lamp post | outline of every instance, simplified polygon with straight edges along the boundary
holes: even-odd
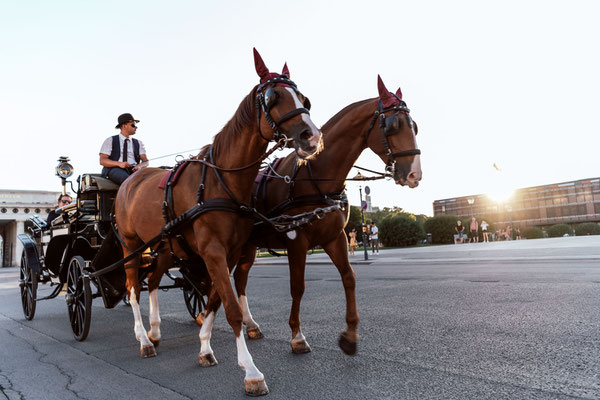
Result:
[[[475,199],[471,197],[467,199],[468,204],[470,205],[470,210],[472,218],[474,216],[473,213],[473,206]]]
[[[362,193],[362,186],[360,185],[359,184],[360,203],[361,201],[360,210],[361,208],[362,237],[364,252],[364,261],[368,260],[367,244],[365,219],[364,216],[363,202]],[[353,178],[356,180],[363,180],[364,178],[360,173],[359,171],[358,174]]]
[[[511,214],[512,210],[512,206],[508,204],[505,205],[505,206],[508,214],[510,230],[511,230],[511,238],[510,236],[509,240],[512,240],[512,228],[513,230],[512,223],[512,216]]]

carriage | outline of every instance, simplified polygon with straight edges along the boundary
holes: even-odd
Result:
[[[29,220],[28,233],[17,235],[23,245],[19,281],[22,306],[25,318],[31,321],[34,317],[37,302],[55,298],[64,292],[70,324],[75,339],[82,342],[89,334],[93,298],[102,297],[105,308],[113,308],[122,301],[126,303],[125,272],[123,268],[105,268],[112,265],[122,266],[123,255],[121,246],[112,226],[113,205],[119,186],[98,174],[83,174],[76,179],[76,191],[72,181],[67,180],[74,172],[66,157],[60,157],[56,174],[61,178],[64,194],[68,183],[77,195],[73,203],[57,209],[58,217],[49,223],[34,214]],[[191,268],[191,263],[198,260],[187,261],[179,260],[167,274],[171,284],[159,286],[163,290],[177,288],[182,290],[187,310],[194,319],[202,312],[210,284],[205,275],[198,273],[198,268]],[[155,266],[155,254],[147,249],[142,256],[144,267],[139,275],[143,290],[147,287],[146,278]],[[48,285],[53,288],[49,296],[37,297],[39,284]]]

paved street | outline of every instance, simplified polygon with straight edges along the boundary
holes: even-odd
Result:
[[[357,278],[357,296],[361,320],[359,331],[361,338],[357,356],[345,356],[337,346],[338,333],[344,329],[345,300],[339,275],[324,254],[310,255],[306,275],[306,290],[302,307],[303,331],[314,352],[303,355],[292,355],[289,344],[290,334],[287,322],[290,304],[287,261],[281,258],[262,259],[252,271],[249,284],[249,304],[266,337],[247,344],[257,366],[263,372],[271,392],[268,399],[600,399],[600,236],[424,247],[383,251],[364,262],[360,251],[352,259]],[[10,399],[244,399],[243,372],[237,365],[235,339],[221,309],[216,320],[211,343],[219,364],[208,369],[196,365],[199,348],[198,329],[186,311],[180,290],[159,293],[163,338],[155,358],[141,359],[134,334],[131,310],[122,304],[111,310],[104,310],[101,299],[95,299],[89,338],[83,343],[73,340],[63,297],[38,303],[35,319],[27,322],[22,314],[17,284],[18,268],[0,269],[0,395]],[[143,314],[147,316],[147,295],[142,295]],[[41,287],[40,296],[50,291]]]

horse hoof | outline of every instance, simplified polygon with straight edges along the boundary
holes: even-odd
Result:
[[[255,327],[257,328],[250,328],[246,331],[248,338],[252,340],[265,338],[261,331],[259,327]]]
[[[159,346],[160,340],[161,339],[154,339],[151,337],[149,337],[149,339],[154,346],[155,348]]]
[[[218,364],[218,363],[213,353],[208,353],[206,354],[199,354],[198,358],[198,362],[200,366],[204,367],[208,367],[213,366]]]
[[[357,350],[357,343],[358,342],[349,340],[346,333],[343,332],[340,336],[338,343],[338,344],[340,348],[345,354],[350,355],[355,355]]]
[[[294,341],[290,342],[292,348],[292,352],[296,354],[303,354],[311,352],[312,350],[308,343],[304,340],[299,340],[301,341]]]
[[[147,358],[156,356],[156,351],[154,346],[153,345],[150,345],[146,346],[142,346],[140,350],[140,354],[142,358]]]
[[[255,397],[265,395],[269,393],[269,390],[264,379],[250,379],[244,381],[245,387],[246,395]]]

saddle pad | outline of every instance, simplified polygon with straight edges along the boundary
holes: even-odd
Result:
[[[275,169],[276,169],[279,164],[283,159],[284,158],[277,158],[272,165],[272,168],[271,167],[267,167],[259,172],[256,178],[255,179],[255,183],[259,184],[261,180],[268,170],[268,174],[266,175],[266,179],[269,180],[275,177],[277,175],[274,175],[272,169]]]
[[[174,170],[172,169],[167,172],[160,181],[159,188],[164,190],[170,176],[174,173],[176,173],[171,181],[171,186],[175,185],[180,175],[185,168],[185,167],[190,163],[186,161]]]

